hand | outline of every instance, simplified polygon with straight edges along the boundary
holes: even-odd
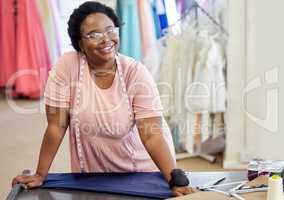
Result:
[[[197,191],[196,189],[191,187],[185,186],[183,187],[174,187],[170,190],[172,190],[172,194],[175,196],[181,196],[193,193]]]
[[[20,175],[15,177],[12,182],[12,186],[13,186],[18,183],[21,183],[26,185],[27,189],[35,188],[36,187],[40,187],[42,184],[44,179],[41,175],[37,174],[33,174],[35,175]]]

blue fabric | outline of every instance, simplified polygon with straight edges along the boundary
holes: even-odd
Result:
[[[159,2],[156,1],[156,5],[157,13],[159,21],[159,24],[161,32],[161,36],[165,35],[164,34],[164,30],[167,29],[168,25],[168,20],[165,8],[165,5],[164,0],[158,0]]]
[[[160,24],[159,17],[157,13],[156,2],[156,0],[154,0],[151,5],[152,7],[152,13],[154,21],[155,27],[156,38],[159,39],[161,36],[162,35],[161,30]]]
[[[120,19],[124,24],[120,29],[120,46],[119,51],[123,54],[127,55],[136,59],[140,61],[141,59],[142,54],[141,49],[141,39],[139,21],[137,4],[137,0],[118,0],[117,3],[117,15],[118,15]]]
[[[99,192],[115,193],[119,194],[132,195],[152,198],[163,199],[171,197],[171,191],[169,188],[168,184],[163,177],[160,172],[139,172],[135,173],[61,173],[49,174],[41,187],[43,188],[56,189],[64,189],[83,190]]]
[[[162,35],[164,35],[163,31],[166,29],[167,29],[168,25],[167,15],[165,14],[161,15],[159,15],[160,25],[162,31]]]

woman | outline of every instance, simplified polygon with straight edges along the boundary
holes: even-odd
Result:
[[[162,118],[162,109],[158,92],[155,84],[151,76],[145,67],[131,58],[117,53],[119,42],[119,20],[112,9],[102,4],[95,2],[86,2],[73,12],[68,23],[68,32],[76,52],[68,52],[61,57],[50,73],[45,92],[46,110],[48,122],[48,126],[42,143],[37,170],[34,176],[17,176],[13,181],[13,185],[17,182],[26,184],[28,188],[40,186],[47,175],[51,164],[68,127],[70,132],[71,167],[73,172],[147,172],[160,170],[169,183],[174,195],[178,196],[190,193],[194,190],[188,187],[188,181],[183,174],[177,173],[174,152],[172,140],[169,130]],[[180,179],[186,180],[181,184]]]

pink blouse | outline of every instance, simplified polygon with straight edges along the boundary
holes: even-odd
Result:
[[[141,142],[135,120],[143,118],[162,116],[162,108],[158,91],[156,85],[146,67],[140,63],[129,57],[119,54],[116,57],[117,69],[112,85],[106,89],[102,89],[96,85],[89,72],[88,64],[83,54],[75,52],[69,52],[64,54],[50,72],[45,91],[45,103],[50,106],[56,107],[67,108],[70,110],[70,117],[69,132],[71,159],[71,168],[73,172],[79,172],[84,165],[84,171],[91,172],[142,172],[157,171],[158,169],[152,160]],[[163,121],[163,135],[170,149],[173,158],[175,158],[174,148],[170,131],[164,119]]]

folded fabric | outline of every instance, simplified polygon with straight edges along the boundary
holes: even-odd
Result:
[[[51,189],[63,189],[82,190],[98,192],[115,193],[119,194],[139,196],[153,198],[161,199],[165,199],[171,197],[171,191],[167,183],[160,172],[137,172],[133,173],[59,173],[49,174],[41,187]]]

